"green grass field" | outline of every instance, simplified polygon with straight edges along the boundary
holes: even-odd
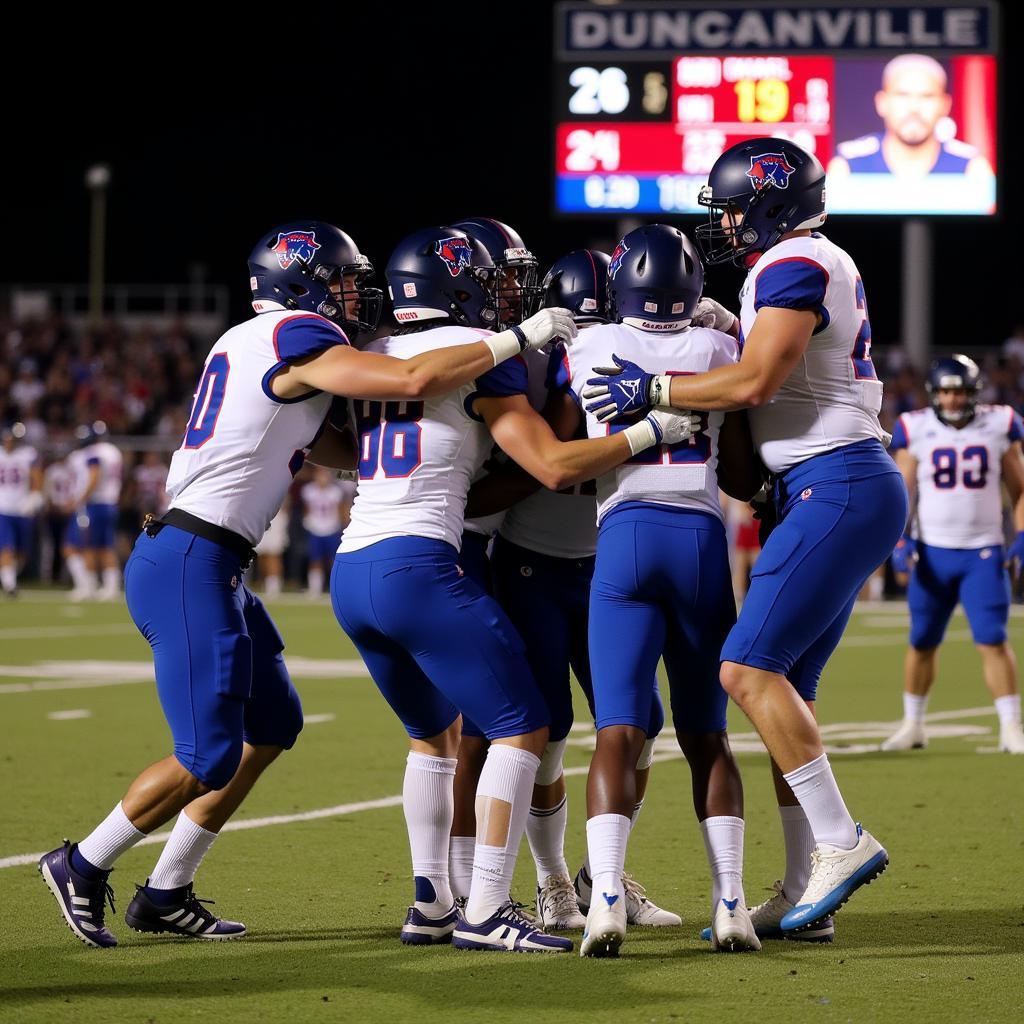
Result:
[[[1019,1021],[1024,987],[1024,760],[994,753],[998,729],[963,618],[953,620],[931,706],[933,739],[928,750],[899,755],[870,752],[900,715],[901,669],[907,622],[901,606],[858,612],[826,675],[818,708],[837,775],[851,809],[888,847],[892,862],[885,876],[857,895],[837,918],[837,941],[831,947],[769,942],[761,954],[713,955],[697,935],[708,920],[709,884],[702,842],[690,807],[688,771],[666,737],[632,844],[628,866],[657,902],[683,915],[682,929],[630,930],[619,961],[456,952],[450,948],[404,948],[396,938],[412,891],[399,795],[405,755],[404,733],[366,677],[326,606],[285,601],[273,607],[309,720],[297,746],[267,773],[237,817],[258,827],[225,832],[200,871],[197,892],[216,899],[219,913],[247,922],[250,934],[239,942],[215,944],[139,935],[113,917],[118,949],[87,949],[71,935],[36,870],[34,857],[68,837],[79,839],[111,808],[139,769],[170,751],[169,738],[152,687],[148,647],[136,634],[122,605],[71,606],[52,594],[30,594],[0,607],[0,909],[0,1021],[267,1021],[482,1021],[486,1014],[530,1021],[894,1021]],[[747,796],[746,892],[753,903],[782,871],[782,847],[765,755],[740,714],[730,716]],[[567,854],[574,871],[584,847],[584,774],[593,737],[583,710],[568,753],[570,816]],[[112,877],[120,914],[154,863],[160,847],[147,844],[125,855]],[[524,845],[515,886],[521,900],[533,896],[533,867]],[[1020,650],[1024,619],[1012,619],[1012,638]]]

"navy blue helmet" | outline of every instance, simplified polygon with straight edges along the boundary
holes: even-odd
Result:
[[[379,321],[382,304],[381,289],[365,287],[364,282],[373,275],[373,267],[368,258],[360,253],[352,238],[335,226],[317,221],[303,221],[276,227],[259,241],[249,256],[250,285],[253,296],[252,307],[259,313],[275,310],[298,310],[316,313],[334,322],[353,335],[362,331],[373,332]],[[337,296],[332,290],[331,285],[341,288]]]
[[[939,419],[948,424],[957,425],[973,418],[983,385],[979,368],[973,360],[962,354],[956,354],[950,357],[940,358],[931,364],[926,382],[926,387],[932,407]],[[951,413],[943,410],[939,401],[938,390],[961,389],[967,391],[967,405],[962,411]]]
[[[494,264],[486,248],[464,231],[451,226],[438,226],[417,231],[400,242],[389,259],[385,273],[394,309],[395,320],[402,325],[437,319],[449,319],[462,326],[496,329],[497,306],[491,287],[495,271]]]
[[[630,232],[620,241],[611,255],[608,271],[608,317],[615,322],[622,322],[649,330],[677,330],[688,325],[703,291],[703,269],[699,256],[689,239],[676,228],[661,224],[641,226]]]
[[[496,269],[492,285],[497,310],[499,314],[496,329],[501,330],[522,322],[540,309],[541,291],[539,283],[539,263],[518,233],[508,225],[492,218],[478,217],[456,221],[453,226],[465,232],[485,247]]]
[[[712,166],[707,185],[701,189],[697,202],[709,210],[709,223],[697,227],[696,236],[706,263],[710,265],[732,261],[742,266],[750,265],[755,257],[775,245],[786,232],[820,226],[825,221],[825,171],[817,158],[786,139],[759,138],[736,144],[725,151]],[[722,222],[728,213],[730,222],[723,227]]]
[[[557,260],[548,271],[542,283],[543,308],[557,307],[569,309],[578,323],[608,322],[607,297],[607,281],[610,256],[602,251],[590,249],[581,249],[573,251]]]

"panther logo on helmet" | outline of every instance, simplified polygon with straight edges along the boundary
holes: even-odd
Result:
[[[797,170],[787,160],[783,153],[773,152],[750,157],[750,170],[746,173],[756,191],[770,184],[780,189],[787,189],[789,182],[789,178]]]
[[[316,240],[315,231],[292,231],[285,233],[279,233],[277,242],[271,249],[276,255],[281,269],[288,269],[297,260],[307,263],[311,262],[315,253],[321,246]]]
[[[472,267],[472,249],[468,239],[456,237],[448,237],[437,241],[435,245],[435,252],[445,263],[451,276],[456,278],[461,273],[462,269]]]
[[[617,273],[621,267],[623,258],[630,251],[623,238],[617,245],[612,254],[608,270],[609,278],[614,279]]]

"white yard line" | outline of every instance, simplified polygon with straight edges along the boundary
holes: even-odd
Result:
[[[401,806],[401,794],[373,800],[344,804],[291,814],[230,821],[223,827],[222,832],[239,831],[304,822],[353,814],[365,811]],[[821,728],[826,738],[855,737],[876,732],[883,725],[888,729],[879,735],[887,735],[898,722],[884,723],[832,723]],[[994,708],[990,706],[926,714],[926,721],[933,722],[995,714]],[[0,869],[36,864],[45,851],[0,858]],[[674,740],[669,735],[664,741],[666,749],[656,754],[654,760],[658,762],[682,759],[681,751],[674,748]],[[877,744],[861,744],[829,749],[830,753],[860,753],[877,750]],[[164,842],[170,833],[165,831],[148,835],[136,845],[141,846]],[[575,766],[565,769],[565,776],[580,776],[589,773],[589,766]],[[732,746],[736,749],[736,741],[759,741],[755,734],[731,734]],[[982,730],[970,728],[969,735],[981,734]],[[949,735],[965,735],[961,729]]]

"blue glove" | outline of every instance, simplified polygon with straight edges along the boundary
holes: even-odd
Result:
[[[898,542],[891,556],[891,564],[894,572],[906,574],[910,572],[916,556],[916,541],[912,538],[904,536]]]
[[[649,398],[652,382],[656,375],[645,371],[638,365],[613,354],[614,367],[594,367],[592,371],[604,376],[588,379],[580,395],[585,401],[586,411],[597,418],[600,423],[628,414],[645,410],[651,405]]]

